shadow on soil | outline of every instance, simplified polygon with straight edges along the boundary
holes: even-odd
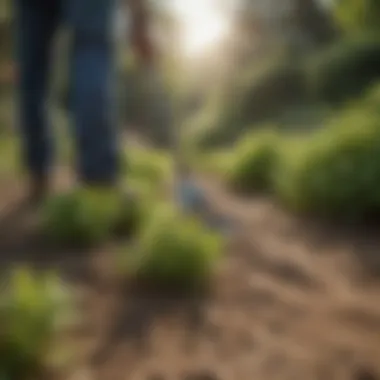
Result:
[[[75,282],[79,281],[82,283],[93,283],[97,281],[95,273],[88,265],[89,257],[89,251],[73,249],[72,250],[49,243],[43,235],[38,231],[37,224],[37,211],[22,202],[16,202],[2,207],[0,218],[0,266],[1,270],[6,272],[16,267],[25,265],[36,270],[58,270],[63,277]]]
[[[310,245],[315,248],[328,251],[332,247],[344,244],[347,248],[347,254],[351,256],[353,261],[359,265],[364,275],[370,279],[376,280],[380,280],[380,236],[378,232],[380,227],[379,221],[374,221],[359,223],[344,224],[340,223],[335,223],[317,220],[313,220],[309,218],[301,218],[296,220],[297,229],[306,235]]]
[[[119,295],[118,305],[113,316],[111,318],[111,322],[105,335],[98,348],[92,358],[92,363],[95,367],[102,366],[105,362],[112,357],[117,347],[126,343],[131,345],[143,355],[149,355],[152,348],[151,344],[152,332],[159,321],[160,326],[170,326],[173,320],[176,320],[180,325],[184,327],[185,337],[184,349],[191,351],[196,344],[198,336],[206,326],[205,305],[206,307],[208,297],[202,293],[187,295],[176,294],[163,291],[142,290],[133,286],[126,290],[124,289]]]

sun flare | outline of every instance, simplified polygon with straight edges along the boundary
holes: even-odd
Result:
[[[214,44],[221,40],[227,31],[228,27],[227,19],[219,7],[215,0],[173,0],[174,10],[177,15],[181,25],[182,33],[181,39],[185,55],[193,56],[202,53]]]

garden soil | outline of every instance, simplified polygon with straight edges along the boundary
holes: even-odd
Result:
[[[117,249],[112,245],[88,252],[58,250],[48,246],[34,232],[35,213],[21,206],[22,190],[16,181],[8,180],[1,184],[0,209],[0,268],[3,273],[16,263],[29,263],[40,269],[56,268],[80,296],[85,322],[69,336],[76,354],[79,370],[67,379],[110,380],[343,380],[351,379],[362,380],[380,379],[380,237],[368,232],[346,231],[320,226],[290,216],[268,199],[246,200],[232,196],[217,183],[206,178],[199,178],[199,182],[213,202],[213,206],[236,223],[237,228],[227,245],[224,259],[210,295],[182,299],[157,294],[141,293],[120,286],[114,274],[112,259]]]

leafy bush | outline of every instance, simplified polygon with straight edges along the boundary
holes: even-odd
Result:
[[[189,160],[196,171],[208,174],[215,174],[224,177],[230,173],[232,165],[233,165],[235,156],[233,150],[229,149],[230,150],[219,150],[208,152],[203,153],[198,152],[194,152],[194,154]]]
[[[276,180],[276,188],[280,197],[292,208],[298,211],[318,213],[325,216],[355,219],[368,217],[379,212],[380,208],[380,198],[378,190],[380,183],[380,119],[377,114],[369,112],[361,107],[352,106],[331,120],[330,124],[324,129],[311,138],[307,144],[299,144],[297,149],[293,149],[284,156]]]
[[[380,82],[377,82],[372,86],[365,96],[360,99],[356,102],[357,106],[360,106],[362,110],[372,114],[377,115],[376,114],[380,116]]]
[[[228,174],[228,183],[235,189],[243,192],[262,191],[267,191],[272,189],[272,177],[274,168],[277,163],[278,145],[278,141],[279,137],[274,133],[270,131],[265,131],[258,133],[252,133],[242,139],[236,148],[235,152],[236,156]]]
[[[49,238],[60,244],[66,244],[78,246],[87,246],[100,243],[111,237],[114,232],[119,232],[128,233],[133,231],[137,226],[139,222],[139,198],[133,199],[123,194],[116,194],[108,190],[98,189],[79,189],[72,192],[55,196],[48,200],[43,210],[42,227]]]
[[[333,3],[333,13],[338,23],[344,31],[350,34],[366,31],[380,32],[380,30],[378,21],[380,17],[380,9],[379,2],[375,0],[342,0]]]
[[[142,180],[155,188],[164,184],[170,176],[171,172],[170,159],[163,154],[152,150],[148,150],[140,148],[128,148],[125,152],[125,157],[124,161],[125,167],[125,172],[128,178],[134,180]]]
[[[119,97],[121,100],[121,113],[124,123],[133,126],[138,126],[138,133],[149,139],[153,143],[158,146],[166,147],[170,136],[170,120],[171,116],[170,111],[170,99],[165,85],[161,81],[160,74],[157,67],[152,69],[140,65],[129,55],[121,73],[122,79],[119,85]]]
[[[273,119],[275,115],[290,105],[307,99],[306,83],[303,68],[294,62],[282,59],[282,61],[276,61],[258,72],[242,71],[232,87],[223,89],[218,99],[212,99],[212,103],[205,108],[205,114],[199,116],[191,122],[200,124],[194,128],[194,142],[202,147],[215,147],[221,145],[229,144],[237,139],[248,128],[252,129],[252,124]]]
[[[158,288],[184,290],[189,290],[200,285],[204,285],[213,273],[222,248],[220,237],[205,229],[202,225],[193,220],[182,215],[170,206],[164,205],[156,208],[152,214],[150,219],[143,230],[138,243],[136,251],[128,257],[129,269],[131,274],[138,280]]]
[[[371,85],[373,81],[380,78],[380,41],[376,38],[365,37],[354,40],[339,42],[331,46],[314,60],[309,67],[310,80],[312,91],[319,100],[326,101],[332,104],[338,104],[351,98],[358,96]]]
[[[18,380],[29,379],[53,365],[56,360],[53,354],[57,354],[55,345],[59,334],[63,332],[74,323],[73,302],[67,288],[62,286],[57,277],[52,274],[36,276],[25,269],[21,269],[14,272],[8,285],[0,295],[0,378]]]

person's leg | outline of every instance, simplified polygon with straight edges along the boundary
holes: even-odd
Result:
[[[19,100],[20,128],[23,158],[26,169],[32,180],[32,192],[43,191],[51,164],[52,154],[52,144],[45,106],[48,87],[49,69],[51,45],[55,31],[58,25],[59,17],[59,5],[57,0],[15,0],[16,26],[16,55],[19,73]]]
[[[116,79],[113,31],[113,21],[116,0],[64,0],[64,4],[68,25],[72,33],[72,57],[70,99],[70,108],[73,112],[73,118],[76,136],[78,153],[78,171],[79,179],[85,184],[113,185],[117,182],[119,173],[119,157],[116,106],[114,95]]]

